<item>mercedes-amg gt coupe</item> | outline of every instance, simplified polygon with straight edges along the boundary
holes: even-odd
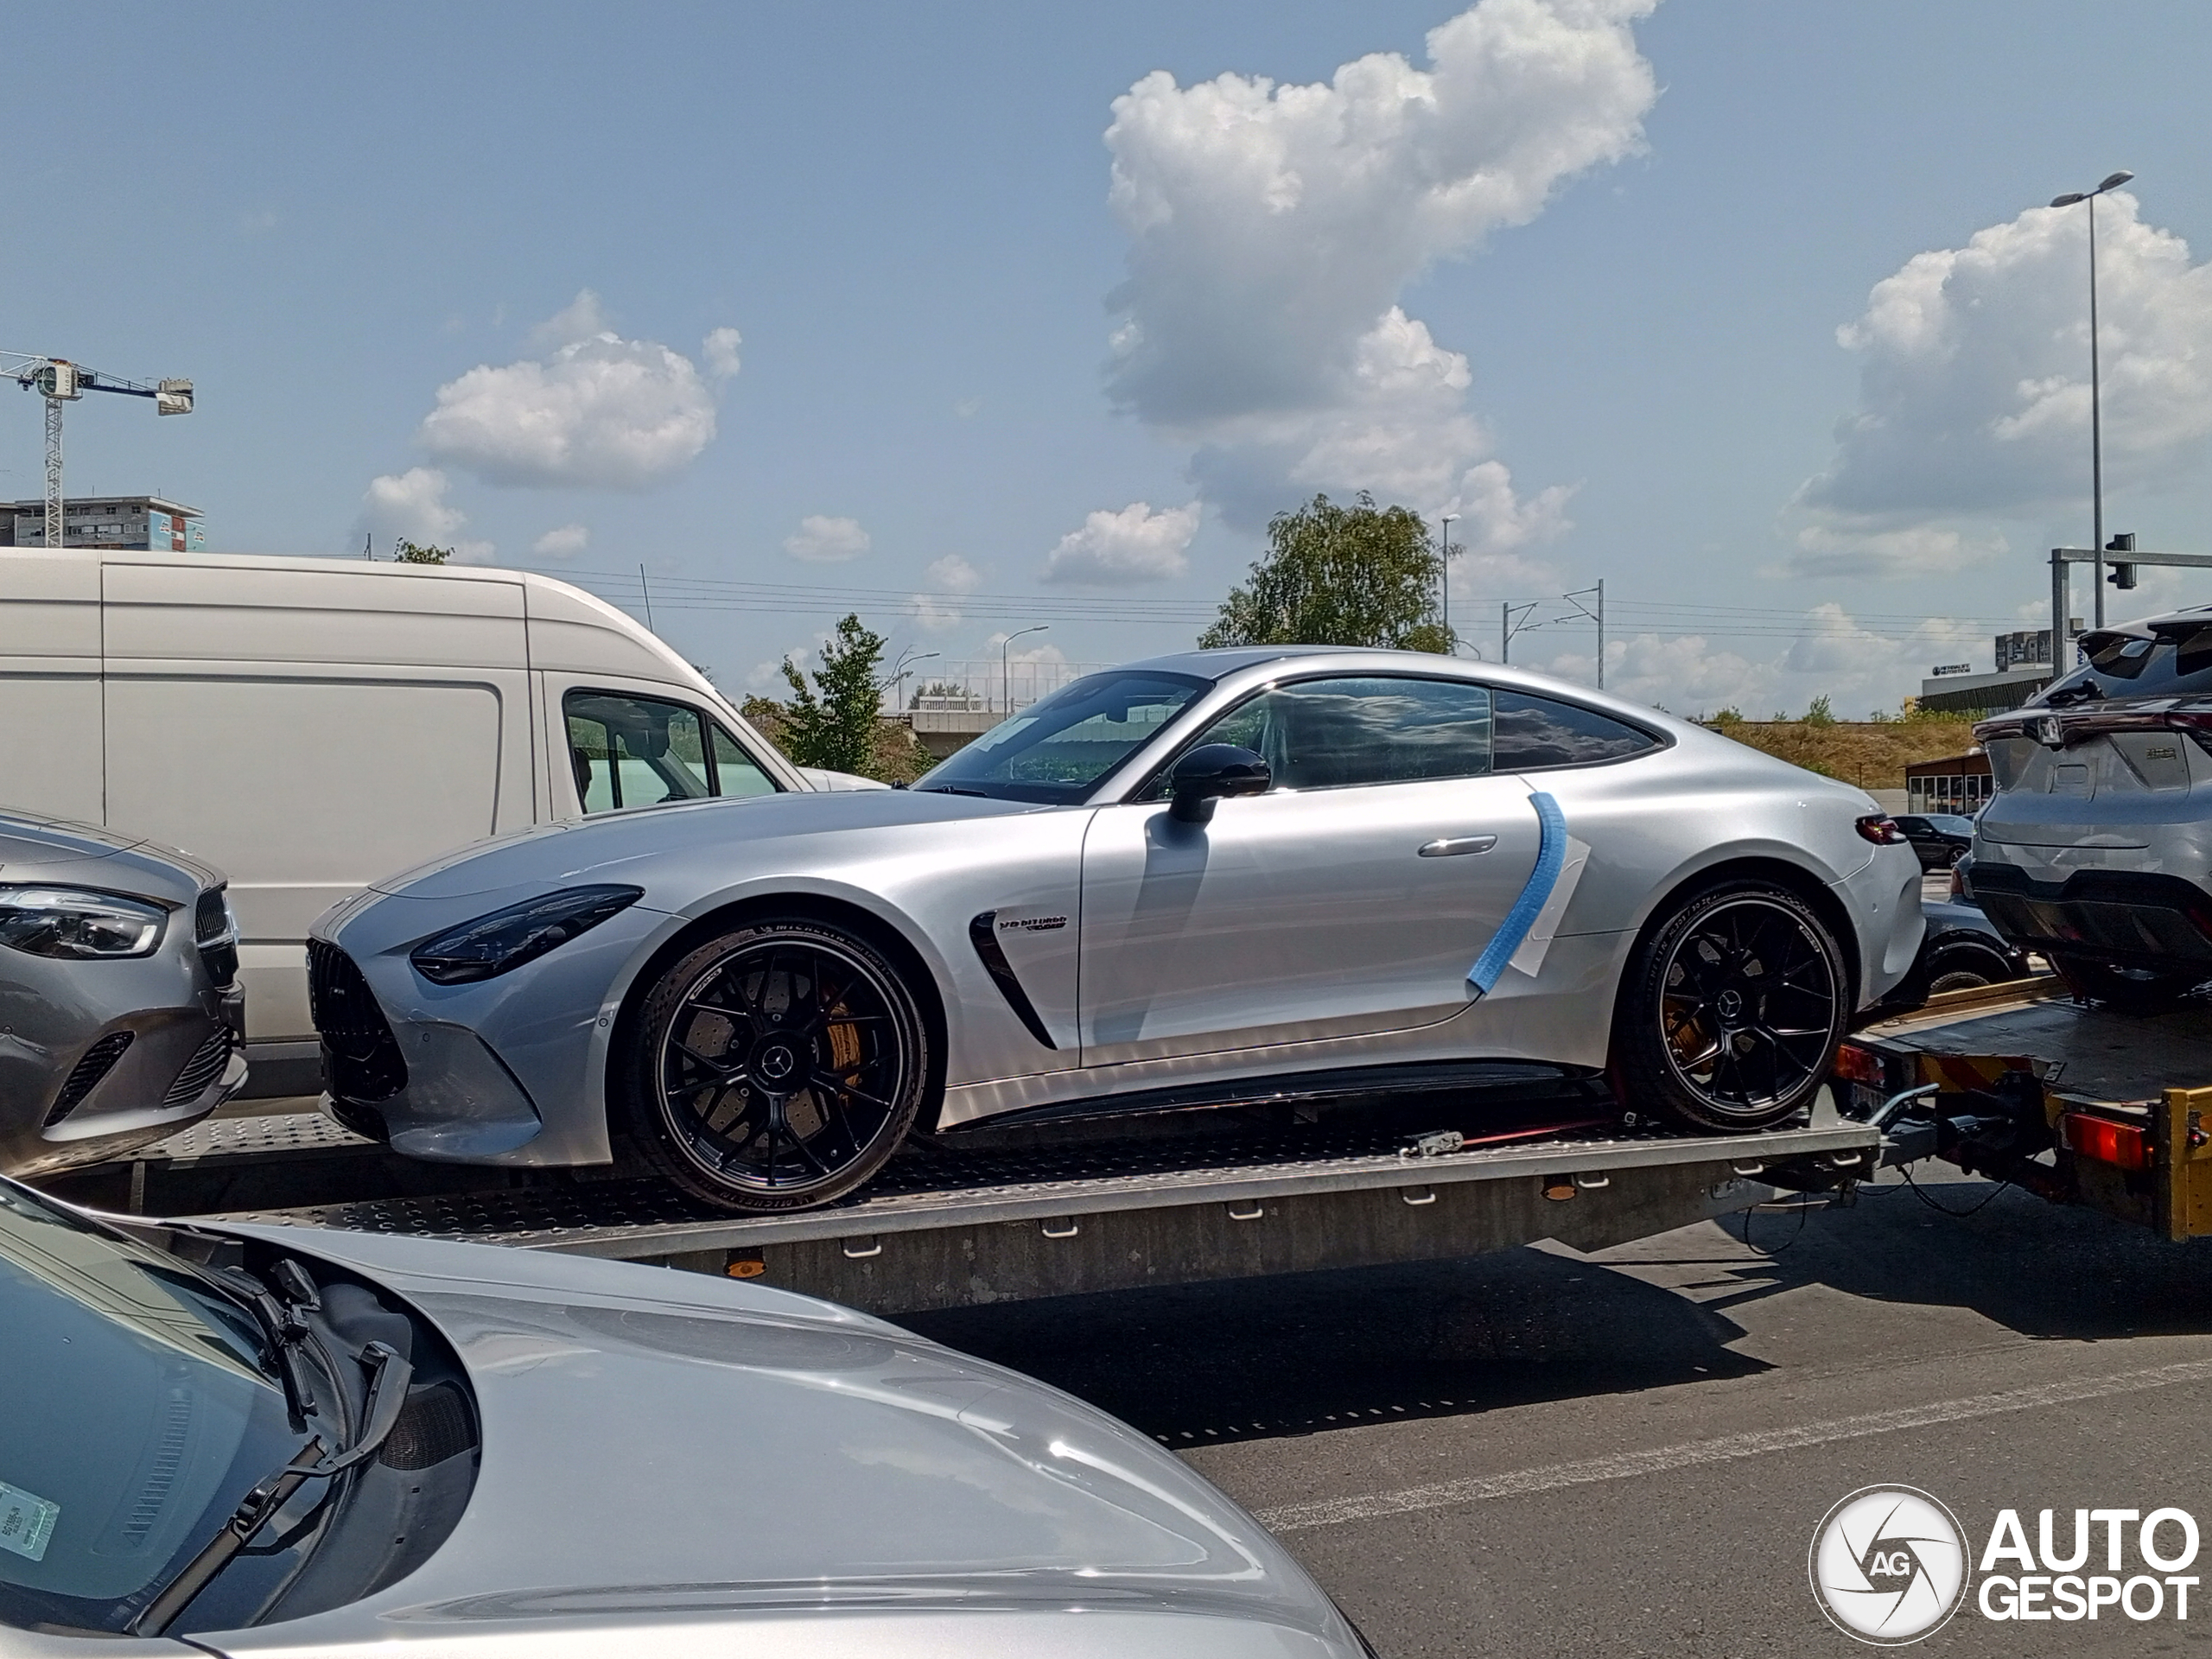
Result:
[[[1169,655],[1085,677],[1009,718],[906,790],[768,796],[618,812],[493,840],[381,884],[332,909],[314,928],[309,973],[334,1117],[414,1157],[518,1166],[632,1164],[731,1211],[782,1211],[828,1201],[868,1179],[909,1134],[1331,1090],[1364,1097],[1465,1077],[1607,1077],[1624,1109],[1713,1133],[1770,1127],[1808,1105],[1849,1021],[1907,975],[1923,935],[1918,859],[1870,797],[1665,715],[1535,675],[1429,654],[1274,646]]]

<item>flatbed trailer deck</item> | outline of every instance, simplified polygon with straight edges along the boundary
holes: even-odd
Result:
[[[2163,1014],[2129,1014],[2076,1001],[2056,977],[2046,976],[1932,998],[1923,1009],[1857,1032],[1839,1053],[1834,1087],[1847,1112],[1886,1131],[1882,1162],[1895,1165],[1934,1156],[1974,1173],[2010,1180],[2052,1201],[2085,1205],[2177,1241],[2212,1235],[2212,1005],[2192,1000]]]
[[[1827,1192],[1873,1172],[1880,1135],[1837,1117],[1823,1099],[1806,1122],[1763,1134],[1711,1138],[1624,1125],[1618,1111],[1488,1130],[1428,1132],[1306,1124],[1209,1136],[1169,1135],[991,1151],[925,1150],[899,1155],[861,1192],[823,1208],[766,1217],[718,1215],[653,1182],[609,1179],[486,1186],[483,1171],[407,1164],[311,1115],[213,1120],[121,1166],[60,1187],[64,1195],[145,1213],[378,1231],[595,1255],[746,1278],[883,1313],[1088,1292],[1465,1256],[1546,1239],[1588,1250],[1656,1234],[1800,1192]],[[477,1178],[467,1190],[391,1192],[392,1181],[419,1181],[429,1175]],[[321,1191],[315,1203],[269,1201],[305,1182]]]

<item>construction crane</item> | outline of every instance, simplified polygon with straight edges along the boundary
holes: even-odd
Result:
[[[190,379],[165,378],[149,385],[99,372],[65,359],[0,351],[0,373],[12,373],[22,389],[40,394],[45,400],[45,471],[44,544],[50,549],[64,546],[62,477],[62,409],[65,403],[79,400],[87,390],[152,399],[158,416],[187,415],[194,411],[194,385]]]

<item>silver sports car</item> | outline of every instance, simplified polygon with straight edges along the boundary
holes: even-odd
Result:
[[[495,1164],[569,1166],[632,1159],[709,1203],[749,1211],[821,1203],[865,1180],[910,1132],[1249,1097],[1292,1086],[1369,1095],[1522,1067],[1531,1077],[1608,1074],[1625,1106],[1713,1132],[1757,1128],[1789,1117],[1818,1090],[1847,1020],[1907,974],[1921,938],[1918,860],[1868,796],[1662,714],[1527,673],[1421,654],[1254,647],[1165,657],[1086,677],[1012,717],[905,791],[774,796],[613,814],[484,843],[339,905],[313,931],[310,978],[334,1116],[410,1156]]]
[[[108,1225],[0,1179],[0,1652],[14,1659],[169,1656],[178,1659],[627,1659],[631,1656],[906,1659],[1358,1659],[1365,1646],[1322,1591],[1255,1522],[1163,1448],[1069,1396],[844,1308],[719,1278],[488,1246],[283,1228]]]
[[[83,825],[7,815],[0,817],[0,1171],[31,1175],[111,1158],[187,1126],[238,1090],[246,1077],[236,933],[221,874],[172,850]]]

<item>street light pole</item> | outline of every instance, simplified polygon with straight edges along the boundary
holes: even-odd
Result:
[[[1012,640],[1036,632],[1048,631],[1050,625],[1035,625],[1004,637],[1001,642],[1002,675],[1002,694],[1005,704],[1005,713],[1009,718],[1013,713],[1010,688],[1010,662],[1007,652]]]
[[[1441,601],[1442,620],[1448,653],[1456,655],[1456,645],[1452,635],[1449,619],[1449,561],[1452,550],[1449,537],[1449,526],[1458,518],[1458,514],[1444,514],[1440,520],[1442,527]]]
[[[2092,410],[2093,549],[2097,555],[2092,565],[2094,626],[2105,626],[2105,606],[2101,488],[2101,394],[2095,216],[2096,198],[2131,181],[2134,175],[2126,170],[2113,173],[2091,191],[2063,194],[2052,200],[2050,206],[2056,209],[2087,201],[2088,207],[2089,302]],[[2061,668],[2064,617],[2055,618],[2052,652],[2054,672]]]

